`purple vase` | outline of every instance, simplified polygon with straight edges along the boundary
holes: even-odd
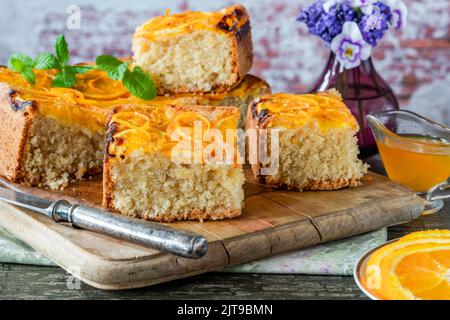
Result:
[[[331,88],[336,88],[341,94],[344,101],[358,121],[361,130],[357,134],[361,158],[367,158],[377,153],[377,147],[371,130],[367,122],[366,115],[385,110],[394,110],[399,109],[399,104],[391,88],[381,77],[376,71],[373,65],[371,58],[361,62],[360,66],[350,69],[344,69],[340,73],[341,67],[334,54],[332,52],[325,68],[317,82],[313,87],[312,92],[319,91],[324,91]]]

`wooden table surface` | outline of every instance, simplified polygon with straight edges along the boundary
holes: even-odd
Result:
[[[122,291],[102,291],[76,281],[62,269],[53,267],[44,267],[10,264],[0,264],[0,300],[5,299],[184,299],[188,298],[195,299],[366,299],[365,295],[359,290],[351,276],[278,275],[253,274],[211,273],[141,289]],[[409,223],[388,228],[388,239],[396,238],[414,231],[430,229],[450,229],[450,201],[446,200],[445,208],[436,214],[422,217]],[[381,170],[376,163],[372,163],[372,168],[377,171]]]

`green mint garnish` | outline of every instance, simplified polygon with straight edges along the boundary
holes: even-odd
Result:
[[[16,53],[11,56],[8,62],[9,68],[18,72],[30,83],[35,83],[35,76],[33,69],[45,70],[52,69],[59,70],[53,80],[53,86],[69,88],[74,86],[77,80],[76,75],[85,73],[94,69],[98,69],[106,72],[111,79],[121,81],[131,94],[144,100],[150,100],[156,98],[156,89],[153,81],[140,67],[136,67],[132,70],[129,69],[130,61],[122,61],[112,56],[104,55],[97,57],[95,66],[91,66],[69,65],[70,56],[67,42],[66,41],[64,35],[58,35],[54,48],[55,54],[45,52],[38,55],[34,60],[25,54],[20,53]]]
[[[156,94],[156,89],[152,80],[140,67],[136,67],[132,70],[129,69],[130,61],[123,62],[112,56],[103,55],[96,58],[97,68],[107,72],[110,78],[121,81],[131,94],[144,100],[151,100],[155,98]]]
[[[95,66],[91,66],[85,65],[87,66],[66,66],[69,68],[75,72],[75,73],[79,74],[83,74],[89,71],[96,69],[96,67]]]
[[[54,69],[58,69],[61,67],[60,63],[57,58],[53,55],[49,53],[41,53],[35,58],[34,63],[34,68],[36,69],[43,70]]]
[[[104,71],[108,73],[109,77],[114,80],[118,80],[122,81],[125,73],[128,69],[129,61],[123,62],[116,58],[112,56],[107,55],[104,55],[97,57],[96,62],[97,68]]]
[[[55,50],[56,56],[61,64],[62,65],[67,65],[69,61],[69,54],[68,45],[65,39],[64,35],[60,35],[56,37]]]
[[[129,71],[125,72],[123,79],[123,83],[128,90],[130,92],[134,95],[144,100],[153,100],[156,96],[156,89],[154,84],[152,80],[144,72],[141,68],[137,66],[131,72]]]
[[[29,82],[34,84],[35,82],[35,75],[33,71],[34,65],[34,61],[28,56],[24,54],[20,53],[14,53],[9,59],[7,64],[9,68],[18,72]]]
[[[55,87],[59,87],[70,88],[74,86],[76,82],[76,72],[69,66],[63,66],[61,70],[55,77],[53,80],[53,84]]]

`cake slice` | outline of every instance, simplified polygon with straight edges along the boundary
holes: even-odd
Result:
[[[234,106],[239,108],[241,115],[239,121],[239,128],[245,128],[245,124],[248,105],[257,98],[263,95],[271,93],[271,88],[267,82],[253,75],[247,74],[240,83],[229,91],[223,92],[213,92],[201,94],[175,94],[157,97],[155,102],[159,104],[197,105],[222,106]]]
[[[51,88],[51,74],[43,71],[36,72],[36,84],[32,85],[27,82],[18,74],[8,69],[0,67],[0,174],[13,182],[20,182],[28,185],[56,189],[66,186],[71,179],[80,179],[84,176],[101,172],[103,155],[102,151],[104,144],[104,128],[107,112],[90,107],[79,92],[73,89]]]
[[[247,128],[255,129],[262,134],[258,136],[258,147],[250,145],[250,153],[254,152],[258,159],[252,166],[253,172],[260,182],[299,191],[306,190],[332,190],[347,187],[355,187],[359,185],[360,178],[367,172],[367,167],[358,157],[357,139],[355,135],[359,129],[357,121],[342,101],[338,93],[334,91],[324,93],[297,95],[281,93],[263,96],[250,104],[248,111],[248,119]],[[278,129],[278,139],[276,134],[271,137],[270,130]]]
[[[137,28],[133,38],[132,48],[136,64],[149,74],[155,82],[160,93],[176,93],[220,91],[227,91],[237,84],[251,68],[253,60],[251,30],[249,16],[246,9],[240,5],[234,5],[216,12],[186,12],[179,14],[161,16],[153,18]]]
[[[107,132],[107,141],[104,164],[104,193],[103,206],[125,215],[163,222],[178,220],[195,220],[231,218],[240,215],[243,198],[243,188],[244,178],[242,166],[238,163],[235,152],[231,162],[217,158],[220,150],[236,150],[236,139],[228,140],[221,138],[223,146],[218,149],[208,149],[209,143],[206,134],[220,133],[224,138],[229,130],[234,134],[239,120],[239,109],[231,107],[190,106],[129,106],[116,109],[109,120]],[[200,130],[203,134],[197,135],[195,130]]]
[[[55,88],[51,86],[55,71],[35,70],[37,84],[30,84],[17,73],[4,67],[0,67],[0,146],[2,151],[0,155],[0,175],[14,182],[51,189],[65,188],[71,180],[84,178],[101,172],[103,164],[104,141],[107,116],[112,109],[120,105],[137,104],[145,106],[149,103],[130,95],[121,82],[112,80],[102,71],[94,70],[84,74],[78,74],[75,88]],[[186,94],[158,97],[151,103],[160,105],[177,104],[189,104],[236,105],[242,108],[247,102],[265,92],[270,92],[270,87],[261,79],[248,75],[238,86],[225,93],[211,93],[206,95]]]

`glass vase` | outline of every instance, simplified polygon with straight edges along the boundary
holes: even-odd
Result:
[[[399,104],[391,88],[376,71],[371,58],[361,62],[360,66],[350,69],[343,68],[336,58],[335,54],[331,52],[328,62],[320,77],[313,87],[311,92],[324,91],[331,88],[336,88],[340,93],[344,101],[358,121],[360,129],[357,135],[360,152],[360,157],[364,159],[377,153],[377,146],[372,132],[367,122],[366,115],[388,110],[395,110],[399,109]]]

